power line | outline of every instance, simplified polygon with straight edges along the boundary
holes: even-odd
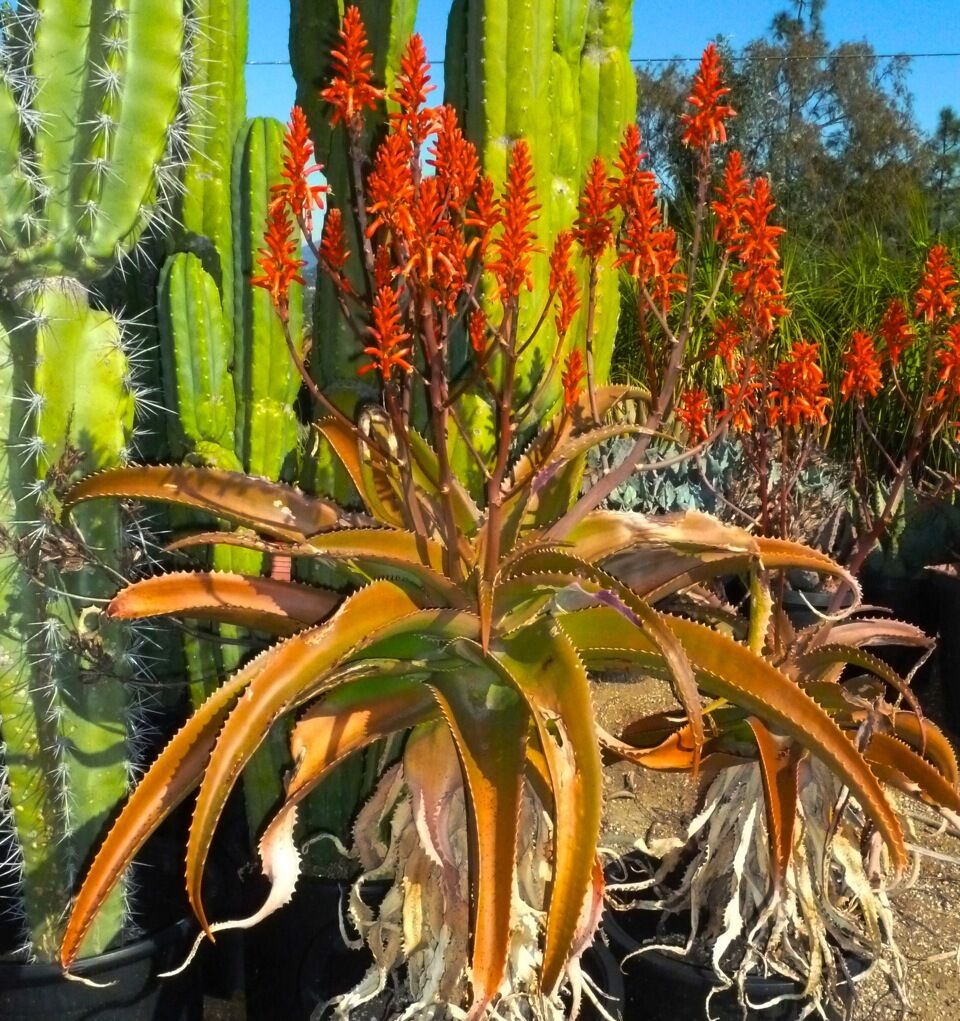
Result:
[[[738,55],[732,58],[734,61],[753,60],[781,61],[788,60],[855,59],[889,59],[906,58],[912,60],[938,58],[960,58],[960,52],[944,52],[915,53],[897,52],[884,53],[844,52],[830,54],[826,57],[801,54],[787,54],[753,55],[749,57]],[[701,57],[676,57],[644,57],[630,58],[633,65],[667,63],[700,63]],[[245,66],[290,66],[290,60],[247,60]],[[431,66],[443,66],[445,61],[429,61]]]

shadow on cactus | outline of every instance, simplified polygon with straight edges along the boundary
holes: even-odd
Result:
[[[413,38],[398,77],[391,128],[370,169],[355,167],[364,278],[359,288],[340,274],[348,256],[340,217],[328,216],[317,254],[320,269],[338,288],[341,310],[366,358],[360,370],[378,382],[379,399],[348,417],[314,384],[287,328],[291,356],[318,411],[316,435],[330,445],[359,494],[364,509],[352,512],[288,486],[213,468],[129,467],[92,476],[68,494],[67,508],[102,498],[133,497],[200,509],[236,527],[178,539],[175,548],[224,545],[254,550],[275,560],[337,565],[354,582],[348,595],[296,581],[210,572],[165,574],[128,586],[109,605],[113,617],[186,616],[236,624],[277,639],[204,701],[146,774],[103,843],[74,904],[60,959],[70,969],[104,898],[163,817],[196,791],[186,855],[186,891],[204,935],[255,924],[291,897],[301,865],[293,834],[299,808],[339,761],[388,734],[407,735],[402,755],[357,820],[355,847],[363,865],[392,882],[381,912],[358,919],[376,961],[367,978],[336,1005],[341,1016],[383,991],[405,963],[390,1016],[440,1003],[469,1018],[575,1014],[585,986],[577,963],[596,931],[604,894],[598,854],[602,807],[601,754],[624,748],[593,719],[589,677],[601,619],[636,671],[668,676],[690,725],[694,768],[707,739],[700,694],[729,701],[809,751],[849,787],[900,867],[907,859],[900,825],[873,771],[827,710],[779,666],[692,614],[667,614],[656,605],[722,575],[804,567],[856,583],[825,556],[791,542],[759,538],[700,514],[658,520],[597,509],[617,480],[608,476],[580,496],[584,454],[602,440],[632,435],[636,464],[670,409],[679,366],[669,367],[655,396],[596,384],[590,318],[564,360],[559,341],[533,392],[517,393],[517,365],[550,316],[562,342],[581,301],[573,259],[589,265],[617,250],[656,293],[661,319],[684,284],[672,270],[680,257],[662,230],[655,264],[646,263],[641,237],[652,197],[635,130],[628,132],[612,178],[600,159],[592,167],[574,231],[560,235],[551,256],[551,292],[541,308],[526,309],[538,210],[528,146],[519,138],[511,149],[505,187],[497,194],[450,109],[424,110],[428,79],[421,40]],[[203,909],[203,875],[213,834],[231,789],[273,727],[291,716],[294,767],[258,845],[270,896],[250,919],[211,922]],[[301,270],[294,218],[305,235],[320,194],[309,185],[312,154],[301,114],[294,113],[287,142],[288,172],[271,211],[256,283],[271,293],[279,320],[288,328],[287,291]],[[334,81],[324,95],[350,139],[362,132],[364,113],[383,97],[370,78],[363,25],[351,7],[345,15]],[[458,400],[469,392],[486,403],[495,426],[491,455],[483,457],[458,421]],[[448,444],[464,445],[482,483],[472,494],[453,472]],[[615,404],[631,395],[649,408],[643,425],[607,421]],[[561,401],[544,422],[534,413],[537,391],[560,372]],[[708,174],[712,139],[696,114],[687,132]],[[453,344],[463,323],[470,357],[458,360]],[[727,115],[714,103],[704,121]],[[425,435],[412,423],[422,407]],[[436,173],[422,174],[424,155]]]

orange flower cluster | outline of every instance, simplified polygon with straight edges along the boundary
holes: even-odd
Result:
[[[948,251],[943,244],[933,245],[929,251],[924,274],[915,296],[915,315],[929,322],[942,318],[952,317],[956,308],[957,296],[957,278]]]
[[[347,263],[350,255],[346,242],[342,213],[339,208],[333,207],[328,210],[325,219],[320,248],[321,255],[333,272],[341,274]]]
[[[471,315],[469,321],[469,336],[472,348],[479,355],[483,355],[487,347],[487,322],[486,315],[482,309],[477,309]]]
[[[583,386],[586,376],[583,356],[579,349],[575,349],[567,356],[562,375],[562,382],[564,394],[564,408],[569,413],[574,410],[583,394]]]
[[[289,290],[293,283],[304,284],[300,271],[305,264],[299,257],[299,246],[293,223],[286,205],[274,203],[270,207],[263,247],[260,247],[257,262],[262,272],[250,278],[251,285],[267,290],[278,312],[285,321],[289,315]]]
[[[893,298],[889,303],[879,326],[879,333],[884,343],[885,353],[893,370],[897,368],[904,352],[915,340],[916,336],[909,322],[906,309],[902,301]]]
[[[599,260],[603,254],[613,243],[614,226],[611,214],[614,207],[614,200],[605,164],[602,158],[598,156],[592,160],[581,196],[579,206],[579,213],[575,226],[575,236],[577,241],[587,258],[593,261]]]
[[[309,179],[314,174],[323,172],[322,166],[314,162],[314,147],[310,137],[306,116],[301,107],[294,105],[285,133],[283,167],[281,173],[284,181],[272,187],[273,204],[288,205],[295,218],[304,225],[304,229],[309,235],[313,228],[313,210],[323,210],[323,196],[330,191],[326,184],[310,184]]]
[[[768,396],[767,414],[770,425],[780,424],[785,428],[800,429],[805,425],[823,426],[827,424],[826,411],[832,402],[827,398],[823,372],[819,360],[819,346],[814,342],[801,341],[794,342],[788,356],[775,367],[773,373],[773,385]]]
[[[754,180],[751,191],[742,201],[739,212],[740,228],[732,240],[731,253],[742,266],[733,276],[732,285],[735,292],[741,296],[741,314],[764,336],[770,336],[778,320],[789,313],[785,302],[777,238],[784,233],[784,228],[770,224],[769,217],[776,207],[772,197],[769,181],[762,177]]]
[[[706,351],[706,356],[720,359],[730,371],[736,371],[740,356],[739,349],[743,339],[739,325],[732,317],[723,317],[714,324],[714,333],[713,342]]]
[[[413,34],[405,46],[396,80],[396,85],[391,97],[398,109],[391,116],[391,126],[393,130],[405,136],[409,141],[411,149],[417,149],[425,142],[433,127],[433,120],[430,111],[422,109],[428,95],[436,89],[431,83],[424,41],[419,34]]]
[[[444,202],[458,213],[463,213],[476,188],[480,173],[479,160],[476,148],[464,135],[455,109],[449,106],[443,106],[437,111],[436,124],[436,140],[431,152],[430,165],[434,167],[436,177],[441,184]]]
[[[334,108],[330,123],[334,126],[343,120],[351,131],[359,130],[363,109],[376,109],[378,101],[384,97],[384,91],[374,86],[371,72],[373,57],[369,50],[367,35],[358,9],[354,4],[346,8],[339,33],[339,47],[331,51],[335,71],[329,86],[321,91],[320,96]]]
[[[530,266],[533,255],[539,250],[536,244],[536,236],[532,228],[540,209],[533,186],[534,174],[529,147],[525,139],[520,138],[513,146],[508,167],[506,186],[501,206],[502,231],[492,244],[495,258],[487,267],[497,280],[502,301],[515,300],[523,287],[533,290],[533,279]]]
[[[956,404],[960,403],[960,323],[955,323],[947,328],[947,335],[936,354],[938,365],[938,377],[940,385],[934,397],[935,402],[939,404],[948,403]]]
[[[695,110],[680,117],[683,128],[682,142],[690,148],[706,151],[711,145],[726,142],[725,121],[736,114],[732,107],[721,102],[722,97],[731,91],[722,82],[720,55],[712,42],[704,51],[688,102]]]
[[[581,300],[576,274],[569,263],[574,237],[572,231],[563,231],[557,236],[550,260],[550,275],[549,286],[551,294],[556,295],[557,307],[555,318],[555,326],[559,338],[563,338],[567,333],[574,317],[581,306]]]
[[[741,378],[724,385],[726,404],[722,417],[730,419],[730,426],[736,433],[749,434],[754,431],[755,419],[759,409],[759,395],[761,388],[760,381],[752,377],[750,371],[746,371]]]
[[[616,165],[622,176],[612,186],[620,199],[624,215],[620,249],[615,265],[624,267],[640,286],[646,288],[654,301],[665,307],[669,305],[672,293],[683,292],[685,284],[684,276],[676,270],[679,256],[675,231],[664,225],[657,201],[657,186],[654,174],[641,170],[640,135],[635,129],[627,129]]]
[[[741,153],[733,149],[728,157],[716,200],[711,204],[715,217],[715,237],[728,247],[732,245],[740,230],[743,212],[750,190],[744,171]]]
[[[700,388],[689,388],[680,395],[675,412],[678,421],[683,425],[692,441],[697,442],[705,441],[709,436],[707,421],[711,408],[706,392]]]
[[[396,236],[404,237],[412,233],[413,225],[411,210],[415,195],[415,186],[412,167],[412,156],[408,141],[401,133],[390,133],[377,151],[373,167],[367,179],[368,211],[373,217],[367,229],[367,236],[372,237],[383,227]]]
[[[844,402],[854,398],[861,405],[866,398],[876,396],[882,386],[881,360],[873,336],[861,331],[854,331],[849,344],[842,357],[844,375],[841,381],[840,392]]]
[[[372,324],[368,329],[375,343],[364,348],[364,353],[372,360],[358,369],[360,375],[377,369],[385,382],[389,381],[395,368],[408,372],[412,371],[412,366],[408,360],[411,353],[410,334],[403,329],[401,315],[397,293],[392,286],[383,286],[378,291],[372,307]]]

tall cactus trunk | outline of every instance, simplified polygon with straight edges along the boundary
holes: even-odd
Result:
[[[5,454],[7,480],[17,516],[6,519],[8,572],[6,578],[5,669],[0,708],[13,814],[22,851],[24,905],[30,945],[39,956],[53,956],[59,935],[60,916],[71,896],[74,876],[102,835],[104,825],[126,792],[131,758],[128,735],[131,705],[125,682],[130,662],[130,638],[123,625],[105,620],[101,609],[125,563],[120,508],[96,505],[78,521],[79,538],[63,530],[58,523],[57,494],[70,478],[120,464],[130,450],[135,400],[127,385],[129,368],[118,325],[109,313],[90,309],[85,288],[67,277],[22,290],[17,307],[3,310],[11,359],[10,400],[23,406],[10,415]],[[118,891],[107,906],[86,946],[91,953],[103,950],[121,931],[124,895]],[[11,647],[17,634],[30,636],[27,647],[18,654]]]

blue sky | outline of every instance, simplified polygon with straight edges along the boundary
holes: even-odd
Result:
[[[776,11],[794,5],[787,0],[636,0],[634,12],[635,31],[632,52],[633,57],[697,56],[709,40],[722,32],[736,48],[765,31]],[[878,52],[960,52],[960,0],[827,0],[824,18],[827,33],[833,42],[868,40]],[[920,125],[929,130],[934,126],[939,108],[949,104],[960,110],[960,58],[915,59],[909,80]],[[287,0],[250,0],[250,60],[287,60],[288,8]],[[293,100],[294,89],[289,68],[284,66],[248,66],[248,107],[251,115],[273,115],[285,119]],[[423,34],[430,58],[442,60],[449,0],[420,0],[417,29]]]

